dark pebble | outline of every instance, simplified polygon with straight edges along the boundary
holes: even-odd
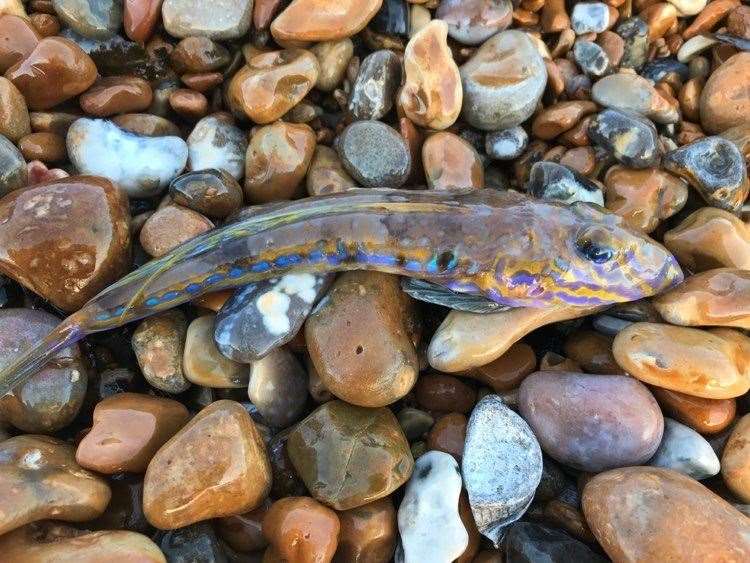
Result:
[[[645,168],[655,166],[659,159],[659,153],[658,134],[652,122],[636,115],[611,109],[607,109],[594,116],[588,130],[591,140],[596,144],[610,151],[617,160],[628,166],[635,168]]]
[[[227,559],[223,551],[214,530],[208,522],[201,522],[184,527],[164,532],[158,543],[160,548],[170,563],[226,563]]]
[[[527,522],[517,522],[508,529],[504,543],[505,563],[572,563],[606,563],[607,559],[598,554],[582,542],[561,531],[538,524]]]
[[[225,218],[242,207],[243,201],[243,190],[237,181],[228,173],[223,170],[215,169],[206,169],[183,174],[177,177],[170,183],[169,192],[174,202],[213,218]]]
[[[593,42],[579,40],[574,44],[573,51],[575,60],[579,67],[588,75],[598,77],[604,76],[610,69],[610,63],[609,58],[604,50],[597,44]]]
[[[362,62],[350,95],[348,109],[353,119],[358,120],[378,120],[387,114],[393,106],[396,92],[401,82],[401,63],[397,55],[392,51],[383,49],[368,55]]]
[[[528,145],[529,138],[527,133],[520,125],[512,128],[487,133],[485,141],[485,150],[488,156],[497,160],[510,160],[516,158],[521,155]]]
[[[638,70],[646,63],[648,56],[648,51],[649,43],[648,36],[649,28],[645,21],[638,17],[632,17],[624,20],[616,26],[616,32],[624,41],[624,53],[620,62],[620,68],[632,68]]]
[[[397,35],[407,37],[409,33],[409,4],[404,0],[384,0],[380,9],[370,21],[368,25],[374,31],[388,35]]]
[[[537,198],[560,201],[570,204],[578,201],[591,202],[604,206],[604,201],[601,187],[577,172],[563,165],[547,161],[541,161],[532,165],[529,178],[525,188],[527,192]]]

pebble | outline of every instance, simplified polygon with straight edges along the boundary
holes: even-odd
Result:
[[[0,228],[0,270],[64,311],[75,311],[101,290],[124,275],[129,265],[130,241],[128,204],[122,192],[111,182],[103,178],[75,176],[12,192],[0,200],[0,216],[5,218]],[[56,219],[50,222],[50,214]]]
[[[464,119],[472,126],[485,131],[494,131],[518,126],[532,115],[545,89],[547,78],[547,71],[542,57],[528,34],[517,30],[509,30],[498,33],[483,43],[460,69],[464,97],[462,113]]]
[[[571,26],[574,32],[578,35],[583,35],[589,33],[600,33],[606,30],[610,24],[610,13],[607,4],[599,2],[577,2],[573,8],[571,15]]]
[[[187,138],[188,154],[187,168],[192,171],[201,171],[209,169],[218,169],[223,170],[237,180],[241,180],[245,172],[245,160],[248,143],[244,132],[239,128],[226,120],[216,116],[210,115],[199,120]]]
[[[123,13],[123,25],[125,34],[133,41],[143,45],[151,38],[160,16],[163,0],[124,0]]]
[[[531,427],[543,450],[557,461],[582,471],[597,472],[617,467],[643,464],[654,455],[662,438],[663,418],[656,401],[644,385],[631,377],[616,375],[595,375],[565,372],[537,372],[530,375],[521,383],[519,395],[519,411]]]
[[[235,178],[223,169],[203,168],[197,171],[188,172],[173,179],[169,186],[169,194],[175,204],[185,207],[214,219],[223,219],[238,211],[243,206],[243,190]]]
[[[215,533],[210,524],[205,522],[200,522],[186,527],[159,533],[155,536],[160,539],[159,546],[161,550],[168,559],[169,563],[188,563],[208,561],[219,563],[226,563],[227,559]]]
[[[436,13],[436,17],[448,24],[448,35],[453,39],[465,45],[480,45],[498,32],[507,28],[511,23],[512,19],[513,5],[509,0],[446,0],[439,3]]]
[[[52,6],[57,17],[65,24],[84,37],[95,39],[106,39],[116,34],[120,27],[123,16],[123,9],[122,2],[117,0],[52,0]]]
[[[55,438],[38,435],[23,435],[10,438],[0,443],[0,503],[3,507],[0,523],[0,534],[4,534],[29,523],[50,518],[78,522],[92,519],[103,513],[110,499],[110,490],[105,480],[82,468],[75,461],[75,448]]]
[[[253,203],[262,203],[290,199],[301,194],[304,178],[311,161],[316,143],[315,133],[307,124],[294,124],[280,121],[261,128],[253,135],[247,148],[245,163],[245,178],[244,187],[247,200]]]
[[[238,39],[248,32],[251,21],[253,5],[253,0],[215,0],[209,4],[203,2],[199,0],[164,0],[162,7],[162,15],[164,27],[171,36],[182,38],[190,36],[201,36],[213,39]]]
[[[338,510],[345,510],[358,507],[386,496],[406,482],[411,475],[414,463],[408,444],[395,416],[387,408],[365,408],[334,400],[321,405],[311,414],[295,426],[289,435],[288,444],[288,453],[294,467],[313,496],[318,500]]]
[[[151,525],[161,529],[175,529],[200,521],[249,511],[261,504],[268,494],[271,483],[271,468],[261,434],[243,407],[234,401],[219,400],[204,408],[159,450],[150,462],[145,476],[143,504],[145,514]]]
[[[498,393],[517,388],[526,376],[535,370],[537,360],[533,348],[524,342],[516,342],[505,353],[495,360],[470,372],[470,376],[488,386]]]
[[[678,107],[665,98],[648,80],[636,74],[626,73],[616,73],[602,78],[592,85],[591,97],[598,104],[607,108],[639,114],[661,124],[677,123],[680,117]]]
[[[436,373],[437,374],[425,374],[420,376],[414,388],[414,394],[419,405],[429,411],[454,411],[462,413],[469,413],[476,402],[476,394],[473,388],[465,383],[461,379],[448,375]]]
[[[515,126],[510,128],[492,132],[488,132],[485,139],[485,151],[490,158],[498,160],[512,160],[519,157],[527,148],[529,139],[525,129],[519,126]]]
[[[545,140],[550,140],[571,129],[580,122],[582,118],[597,111],[597,105],[590,101],[568,101],[556,103],[547,107],[537,114],[532,123],[532,133],[537,138]]]
[[[315,149],[306,177],[307,194],[312,195],[322,195],[341,192],[358,186],[345,169],[338,155],[335,150],[327,146],[318,144]]]
[[[222,307],[217,315],[214,333],[215,342],[223,355],[238,362],[249,363],[260,359],[273,350],[292,340],[299,331],[314,305],[329,285],[330,276],[301,273],[299,274],[288,274],[281,277],[254,283],[238,289]]]
[[[83,361],[79,347],[75,345],[63,349],[22,385],[0,398],[0,419],[25,432],[36,433],[49,433],[57,431],[71,423],[78,413],[84,400],[88,378],[88,369]],[[61,320],[42,310],[5,308],[0,311],[0,364],[8,364],[20,350],[27,349],[49,334]]]
[[[504,404],[500,397],[490,394],[481,399],[475,406],[468,423],[462,466],[464,485],[468,493],[471,509],[479,532],[498,546],[508,525],[520,518],[528,508],[542,476],[542,455],[540,447],[532,431],[524,420]]]
[[[725,484],[738,499],[745,503],[750,502],[750,451],[750,415],[746,414],[740,418],[731,433],[724,449],[721,459],[721,473]]]
[[[552,563],[578,562],[583,563],[604,563],[608,561],[584,543],[557,529],[530,522],[517,522],[509,527],[503,543],[503,549],[508,563],[536,563],[540,561],[546,561]]]
[[[730,329],[715,329],[711,332],[702,330],[656,323],[639,322],[631,325],[620,332],[615,338],[613,345],[613,353],[620,366],[633,376],[646,383],[699,397],[714,399],[727,399],[740,396],[750,390],[750,364],[746,361],[750,352],[750,338]]]
[[[625,165],[634,168],[646,168],[655,166],[659,158],[659,147],[657,131],[651,122],[634,114],[622,112],[618,110],[606,109],[594,116],[589,127],[588,133],[593,143],[600,146],[608,151],[619,161]]]
[[[566,339],[563,349],[566,357],[581,367],[584,372],[597,374],[624,375],[623,371],[617,364],[611,352],[612,340],[610,336],[592,330],[578,329]]]
[[[254,122],[262,125],[274,122],[300,102],[316,83],[320,68],[317,58],[309,51],[301,49],[290,49],[277,51],[263,52],[251,57],[247,62],[230,80],[227,92],[227,101],[230,108],[247,116]]]
[[[699,433],[706,435],[719,433],[728,427],[733,421],[736,411],[736,399],[709,399],[697,397],[666,389],[652,387],[651,390],[665,413]]]
[[[714,268],[727,267],[750,269],[750,227],[740,219],[727,211],[710,207],[706,207],[693,212],[678,225],[664,234],[664,244],[683,266],[694,272],[700,272]]]
[[[24,98],[17,88],[6,77],[0,77],[0,134],[15,143],[21,138],[31,133],[30,119],[28,109]]]
[[[71,40],[60,37],[51,37],[40,40],[28,56],[10,67],[5,73],[5,77],[12,82],[25,98],[26,103],[31,110],[47,110],[87,90],[95,81],[97,74],[97,68],[91,58],[77,45]]]
[[[750,556],[750,546],[747,538],[750,533],[750,522],[728,503],[691,478],[671,470],[651,467],[628,467],[601,473],[589,481],[584,488],[582,498],[583,510],[591,530],[608,555],[615,561],[665,561],[706,560],[721,554],[743,560]]]
[[[468,421],[466,416],[460,413],[448,413],[437,420],[430,430],[426,440],[426,446],[428,450],[435,450],[445,452],[451,455],[459,462],[463,456]]]
[[[245,513],[225,517],[215,520],[216,532],[225,543],[234,550],[241,553],[247,553],[264,550],[268,543],[262,532],[262,522],[270,507],[271,501],[267,500],[257,508]]]
[[[263,534],[270,544],[263,558],[266,561],[330,562],[336,551],[340,526],[339,518],[336,512],[309,497],[288,497],[274,501],[263,520],[262,528]]]
[[[145,319],[139,324],[132,337],[132,346],[137,360],[144,377],[149,384],[157,389],[170,393],[179,393],[188,389],[190,382],[185,378],[182,364],[187,324],[184,313],[177,309],[173,309]]]
[[[320,66],[320,71],[315,85],[316,89],[326,92],[332,92],[341,82],[345,75],[347,67],[353,55],[354,47],[352,40],[347,37],[339,40],[320,42],[311,47],[310,50],[317,58]]]
[[[622,59],[620,63],[620,68],[624,68],[641,69],[648,59],[649,40],[648,37],[649,29],[648,24],[639,17],[635,16],[624,19],[616,26],[616,32],[624,41],[624,51]]]
[[[744,81],[740,79],[750,73],[750,53],[744,52],[732,56],[710,75],[702,91],[700,105],[701,124],[707,133],[719,133],[731,127],[746,123],[750,120],[750,93],[746,92]]]
[[[526,191],[534,197],[543,199],[560,201],[569,204],[576,202],[589,202],[604,206],[604,197],[600,186],[574,170],[566,166],[547,161],[541,161],[533,164],[531,168],[528,181],[526,185]]]
[[[216,345],[213,336],[215,320],[214,315],[205,315],[195,319],[189,324],[184,347],[183,366],[185,376],[190,382],[207,387],[222,388],[241,388],[247,386],[249,377],[249,371],[247,366],[231,360],[224,356]]]
[[[167,119],[156,115],[143,113],[130,113],[116,116],[112,118],[113,123],[125,130],[139,135],[151,137],[170,136],[180,136],[181,132],[175,124]],[[74,115],[73,121],[79,117]],[[68,127],[65,127],[66,134]]]
[[[397,277],[379,272],[347,272],[337,278],[330,290],[310,316],[305,326],[305,339],[312,362],[324,386],[337,397],[353,404],[365,407],[379,407],[391,404],[403,397],[411,390],[417,378],[419,365],[414,339],[418,327],[414,302],[402,291]]]
[[[453,133],[442,131],[431,135],[426,139],[422,147],[422,162],[425,176],[429,189],[438,190],[449,190],[480,189],[484,187],[484,170],[480,156],[471,144]]]
[[[382,122],[368,120],[357,121],[349,125],[339,137],[336,148],[345,169],[356,181],[366,187],[384,187],[397,188],[403,185],[409,176],[412,165],[409,147],[397,131]]]
[[[27,18],[16,15],[10,14],[0,15],[0,73],[5,73],[9,68],[23,60],[31,54],[42,38]]]
[[[117,114],[143,111],[150,107],[153,99],[153,94],[149,83],[141,78],[130,76],[117,76],[103,78],[78,98],[81,107],[87,114],[97,117],[105,117]]]
[[[381,8],[382,0],[293,0],[289,6],[279,15],[274,19],[270,29],[273,37],[278,43],[289,42],[312,41],[316,42],[337,40],[350,37],[360,32]]]
[[[409,31],[409,6],[407,2],[403,0],[384,0],[382,6],[368,24],[368,29],[380,34],[399,36],[407,36]]]
[[[600,77],[610,72],[611,68],[611,64],[608,56],[605,50],[596,43],[579,39],[575,43],[573,49],[573,56],[580,69],[588,76]]]
[[[145,252],[156,258],[164,255],[184,242],[191,239],[200,234],[213,229],[214,225],[209,219],[190,209],[177,205],[168,205],[158,210],[147,219],[141,228],[139,240]]]
[[[231,62],[231,55],[225,47],[205,36],[191,36],[181,40],[174,48],[169,56],[173,67],[177,73],[202,73],[220,70]]]
[[[386,497],[361,506],[338,512],[340,527],[337,550],[334,559],[334,563],[387,563],[392,560],[397,541],[398,534],[396,514],[391,497]]]
[[[302,417],[306,409],[307,395],[307,373],[290,351],[285,348],[279,348],[272,351],[260,360],[253,362],[250,371],[248,390],[248,396],[266,423],[274,427],[287,428]]]
[[[79,444],[76,453],[76,461],[81,467],[106,474],[129,472],[134,473],[143,473],[157,450],[179,430],[188,421],[188,411],[182,404],[174,400],[133,393],[118,393],[99,402],[94,409],[92,428]]]
[[[462,481],[458,463],[448,454],[436,451],[430,451],[416,459],[413,473],[406,485],[403,499],[398,510],[398,524],[400,535],[400,544],[396,558],[397,562],[412,562],[429,561],[437,563],[450,563],[459,557],[468,546],[469,538],[458,511],[458,502],[462,487]]]
[[[204,117],[208,111],[208,100],[202,93],[186,88],[179,88],[170,93],[168,100],[169,105],[176,114],[188,120],[193,121]]]
[[[405,83],[400,92],[399,102],[406,116],[415,124],[422,127],[438,130],[447,128],[455,122],[460,113],[463,97],[460,73],[447,43],[448,25],[440,20],[432,20],[409,40],[404,55]]]
[[[365,57],[360,66],[349,97],[348,106],[348,112],[354,120],[378,120],[385,116],[393,107],[395,94],[401,84],[402,72],[400,58],[392,51],[383,49],[376,51]]]
[[[405,407],[397,413],[397,418],[402,429],[405,435],[410,442],[417,440],[423,437],[432,427],[435,421],[433,417],[425,411],[410,407]]]
[[[720,470],[720,463],[710,444],[696,431],[672,419],[665,417],[663,438],[654,456],[649,460],[648,465],[655,467],[660,467],[677,471],[697,480],[701,480],[718,474]]]
[[[16,146],[7,138],[0,134],[0,197],[8,193],[26,186],[28,181],[28,174],[25,159]]]
[[[154,137],[147,137],[127,132],[108,120],[81,118],[72,123],[67,135],[67,149],[71,161],[80,173],[105,177],[119,185],[130,197],[149,197],[159,194],[185,167],[188,156],[188,147],[181,138],[172,136]]]
[[[37,133],[32,133],[21,138],[18,142],[18,146],[25,160],[30,161],[42,161],[48,163],[57,163],[65,161],[67,156],[66,151],[65,138],[54,133],[42,132]]]
[[[664,168],[688,181],[700,194],[709,205],[734,212],[739,211],[750,192],[750,183],[744,157],[733,143],[720,136],[704,137],[666,153],[662,164]]]

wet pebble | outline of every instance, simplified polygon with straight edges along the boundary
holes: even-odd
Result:
[[[420,376],[414,388],[414,392],[419,405],[429,411],[454,411],[464,413],[470,412],[476,401],[476,394],[474,389],[458,378],[444,374],[425,374]]]
[[[600,33],[604,31],[609,27],[610,19],[610,14],[607,4],[599,2],[579,2],[575,4],[571,13],[571,26],[573,30],[577,35],[581,35],[589,33]]]
[[[237,552],[244,553],[254,552],[262,550],[269,544],[262,534],[262,521],[271,504],[271,500],[267,500],[257,508],[245,513],[233,515],[217,519],[215,523],[216,533],[227,545]]]
[[[488,156],[497,160],[512,160],[520,156],[526,149],[528,145],[528,135],[522,127],[518,126],[510,128],[487,133],[485,140],[485,149]]]
[[[340,136],[337,145],[337,151],[346,170],[355,180],[366,187],[383,187],[398,188],[405,183],[410,173],[412,164],[409,148],[397,131],[382,122],[369,120],[355,122],[349,125]]]
[[[185,207],[212,218],[223,219],[240,209],[243,203],[243,190],[237,181],[227,172],[223,169],[208,168],[183,174],[172,180],[169,187],[169,193],[175,204]]]
[[[648,59],[649,38],[648,40],[649,27],[647,23],[639,17],[630,17],[621,21],[616,28],[616,32],[624,41],[624,52],[620,64],[621,68],[626,68],[639,69],[645,64]]]
[[[573,55],[576,62],[583,72],[589,76],[599,77],[603,76],[609,72],[611,67],[609,58],[605,50],[596,43],[589,41],[579,40],[574,44],[573,51]]]
[[[204,36],[213,39],[237,39],[246,34],[250,26],[253,4],[253,0],[216,0],[209,4],[196,0],[164,0],[162,7],[162,18],[165,29],[172,37]]]
[[[725,484],[741,501],[746,503],[750,502],[750,450],[750,415],[744,415],[738,420],[729,437],[721,457],[721,473]]]
[[[16,142],[22,137],[31,133],[30,119],[28,110],[25,99],[18,89],[6,78],[0,76],[0,135],[2,135],[12,142]]]
[[[248,392],[248,396],[266,423],[274,427],[287,428],[300,419],[305,410],[307,399],[307,373],[291,352],[285,348],[277,348],[261,359],[254,362],[250,369]]]
[[[401,61],[393,51],[383,49],[374,52],[365,57],[361,64],[349,98],[348,111],[354,120],[378,120],[385,116],[393,106],[395,94],[401,83]]]
[[[512,3],[508,0],[445,0],[440,2],[436,12],[436,17],[448,24],[448,34],[452,39],[467,45],[479,45],[500,31],[504,30],[511,24],[513,8]]]
[[[105,39],[117,33],[121,24],[123,15],[122,1],[113,0],[52,0],[52,5],[57,16],[66,24],[82,36],[95,39]]]
[[[198,121],[186,140],[188,148],[188,161],[187,166],[189,170],[198,171],[209,169],[222,169],[238,181],[243,177],[245,170],[245,156],[247,149],[247,143],[246,136],[241,129],[224,119],[214,116],[209,116]]]
[[[679,114],[678,107],[671,103],[653,86],[651,82],[636,74],[628,73],[616,73],[598,80],[592,87],[591,96],[594,101],[603,107],[639,114],[653,120],[654,122],[664,124],[675,123],[679,121]]]
[[[697,480],[701,480],[718,474],[720,470],[720,462],[710,444],[696,431],[672,419],[665,417],[663,438],[654,456],[648,461],[648,465],[670,469],[684,474]]]
[[[582,563],[605,563],[606,559],[597,553],[590,547],[584,543],[557,529],[530,522],[518,522],[509,527],[503,543],[503,548],[508,563],[536,563],[542,560],[552,563],[563,563],[567,561],[574,561]]]
[[[27,18],[12,14],[5,14],[0,17],[0,73],[4,73],[11,67],[24,59],[32,53],[39,42],[42,38]]]
[[[326,92],[331,92],[340,84],[345,74],[348,65],[353,55],[354,49],[353,42],[348,38],[344,38],[336,41],[331,41],[321,42],[311,47],[310,51],[315,55],[319,62],[320,66],[320,71],[315,86],[319,90]]]
[[[335,150],[324,145],[318,144],[315,149],[306,177],[307,194],[312,195],[321,195],[340,192],[358,186],[345,169],[342,162]]]
[[[182,365],[184,352],[184,345],[187,328],[185,316],[180,310],[176,309],[157,314],[142,321],[133,334],[132,341],[133,349],[144,377],[149,384],[157,389],[171,393],[178,393],[187,390],[191,383],[185,378]]]
[[[392,560],[398,536],[396,514],[391,497],[386,497],[358,507],[338,512],[340,527],[337,550],[334,559],[334,563],[386,563]]]
[[[533,196],[542,199],[561,201],[570,204],[578,201],[595,203],[604,206],[604,197],[600,186],[567,166],[546,161],[542,161],[534,164],[531,168],[529,179],[526,185],[526,191]]]
[[[193,320],[188,326],[183,359],[183,367],[185,376],[190,382],[207,387],[226,388],[238,388],[245,387],[248,382],[249,375],[247,366],[231,360],[222,354],[213,339],[215,319],[213,315],[206,315]]]
[[[750,95],[747,91],[745,81],[741,78],[750,74],[750,53],[744,52],[735,55],[726,60],[717,70],[710,75],[702,91],[700,102],[700,108],[701,122],[705,131],[709,133],[719,133],[731,127],[746,123],[750,118]]]
[[[204,36],[193,36],[183,39],[175,45],[169,56],[173,67],[177,73],[202,73],[220,70],[230,62],[231,58],[229,51],[222,45]]]
[[[262,525],[263,534],[270,544],[264,556],[264,561],[330,562],[337,548],[340,523],[336,512],[309,497],[289,497],[280,499],[273,503],[264,517]]]
[[[708,399],[689,395],[675,391],[656,387],[651,387],[652,392],[665,413],[683,424],[704,435],[716,434],[726,429],[733,421],[736,411],[736,399]]]
[[[211,221],[199,213],[187,208],[177,205],[168,205],[158,210],[148,218],[142,226],[139,238],[141,244],[146,253],[156,258],[164,255],[184,242],[212,229],[214,225]]]
[[[627,113],[611,109],[607,109],[595,115],[589,127],[588,133],[594,143],[609,151],[615,158],[627,166],[634,168],[646,168],[655,166],[659,158],[659,147],[657,131],[651,122],[634,114]]]
[[[275,40],[280,43],[287,41],[330,41],[352,36],[362,30],[382,6],[382,0],[293,0],[291,4],[278,16],[274,20],[271,26],[271,32]]]
[[[448,413],[437,420],[428,433],[426,441],[426,446],[428,450],[435,450],[445,452],[451,454],[456,460],[460,461],[463,456],[468,421],[466,415],[459,413]]]
[[[484,187],[484,169],[478,152],[466,141],[460,137],[450,132],[439,132],[429,136],[422,145],[422,161],[425,177],[429,188],[435,190],[447,190],[480,189]]]
[[[16,146],[6,137],[0,135],[0,195],[4,195],[27,185],[28,177],[26,162],[23,156]]]
[[[224,552],[214,531],[209,523],[201,522],[159,534],[159,547],[170,563],[216,562],[223,563],[227,562]]]
[[[66,150],[65,139],[61,136],[54,133],[40,132],[36,133],[32,133],[21,138],[18,142],[18,147],[26,161],[41,161],[47,163],[59,163],[65,161],[67,156]]]

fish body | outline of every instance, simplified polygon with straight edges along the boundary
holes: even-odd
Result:
[[[421,279],[460,293],[481,295],[505,307],[540,307],[562,304],[591,306],[636,300],[659,292],[682,280],[682,274],[672,254],[644,235],[628,229],[617,216],[586,204],[567,205],[528,198],[522,194],[487,189],[461,193],[451,192],[366,189],[250,208],[229,224],[192,239],[162,257],[155,259],[108,287],[67,319],[46,339],[0,373],[0,395],[42,367],[55,351],[95,332],[111,329],[184,303],[207,293],[298,271],[321,273],[360,269],[381,271]]]

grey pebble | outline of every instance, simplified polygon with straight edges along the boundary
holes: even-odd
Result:
[[[601,187],[584,176],[573,170],[563,165],[548,161],[541,161],[533,164],[530,171],[529,179],[526,185],[526,190],[529,194],[540,199],[561,201],[570,204],[578,201],[595,203],[604,206],[604,199]]]
[[[27,169],[25,160],[20,152],[12,142],[4,136],[0,134],[0,197],[12,191],[26,186],[28,179]]]
[[[401,83],[401,62],[398,56],[392,51],[383,49],[373,52],[364,59],[361,64],[349,98],[348,110],[354,120],[378,120],[387,114],[393,106],[396,91]]]
[[[340,136],[337,145],[337,151],[346,170],[356,181],[367,187],[381,187],[398,188],[405,183],[411,170],[411,158],[409,149],[405,141],[396,130],[382,122],[369,120],[365,121],[356,121],[348,126]]]
[[[571,15],[571,26],[574,32],[578,35],[589,33],[600,33],[606,30],[609,24],[609,10],[606,4],[599,2],[578,2],[573,8]]]
[[[574,44],[573,53],[576,62],[581,69],[589,76],[600,77],[605,75],[611,70],[609,58],[604,50],[595,42],[579,40]]]
[[[245,158],[248,143],[247,136],[241,129],[230,123],[214,116],[207,116],[198,121],[187,139],[188,153],[188,170],[195,171],[214,168],[224,170],[238,180],[244,176]]]
[[[694,430],[672,419],[664,417],[664,433],[659,447],[647,465],[671,469],[683,473],[696,480],[704,479],[718,474],[720,470],[720,462],[716,454],[707,440]]]
[[[610,151],[617,160],[628,166],[635,168],[647,168],[657,165],[659,158],[659,151],[658,134],[652,122],[635,114],[623,112],[611,109],[606,109],[595,115],[589,126],[589,136],[594,143]]]
[[[116,34],[120,27],[123,17],[123,0],[53,0],[52,5],[55,12],[62,22],[84,37],[95,39],[106,39]]]
[[[250,371],[248,390],[248,396],[268,425],[282,429],[290,426],[301,418],[304,413],[308,394],[308,377],[303,367],[290,351],[285,348],[277,348],[260,360],[253,362]]]
[[[630,17],[619,23],[616,28],[616,32],[624,41],[624,52],[619,64],[620,68],[630,68],[638,70],[646,63],[648,56],[649,41],[648,38],[649,28],[645,21],[638,17]]]

